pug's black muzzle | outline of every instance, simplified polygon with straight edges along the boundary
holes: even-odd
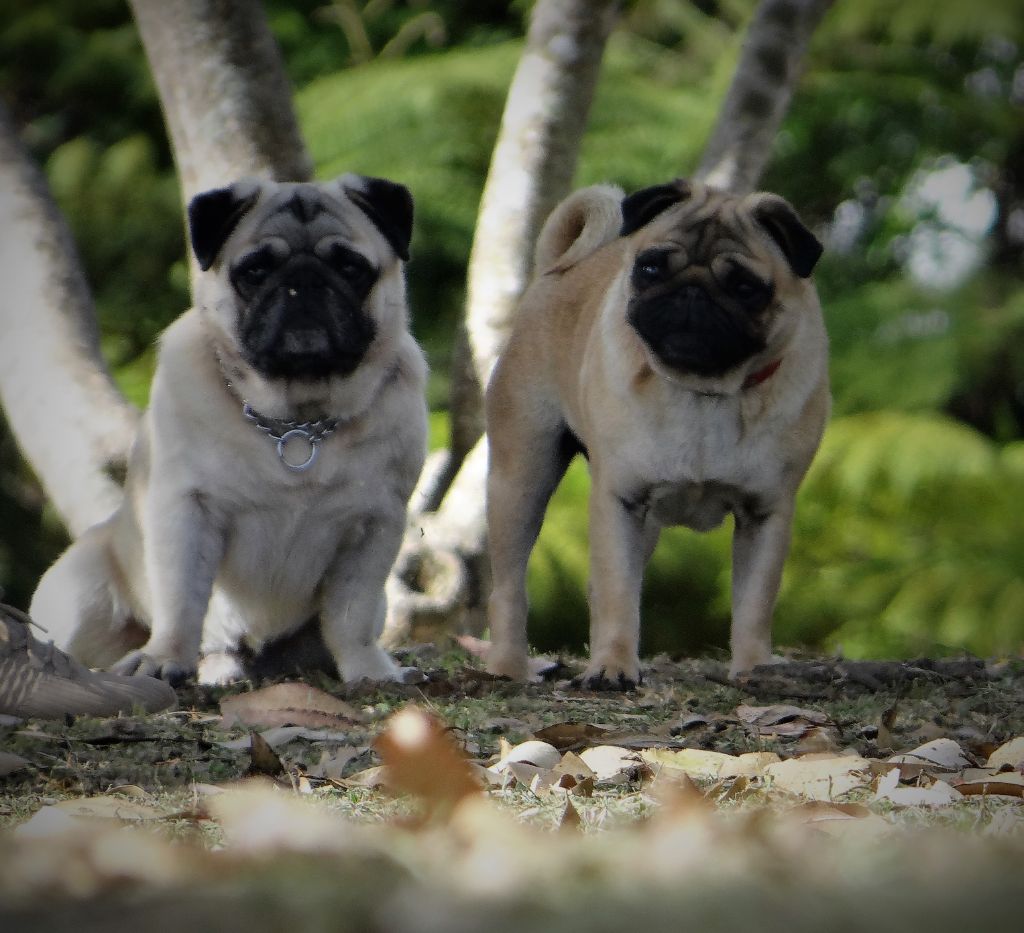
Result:
[[[727,308],[718,303],[700,285],[688,284],[679,287],[660,290],[656,293],[637,297],[630,302],[627,319],[659,360],[667,366],[680,371],[710,377],[722,375],[766,348],[764,341],[755,331],[751,317],[740,309]]]
[[[373,321],[364,313],[363,304],[369,289],[353,283],[313,256],[301,255],[289,260],[251,292],[240,323],[240,336],[247,360],[258,372],[269,378],[315,379],[350,374],[361,362],[374,338],[376,331]]]

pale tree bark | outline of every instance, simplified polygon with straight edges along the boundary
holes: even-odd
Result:
[[[532,14],[525,48],[512,81],[483,193],[468,269],[466,319],[474,365],[479,383],[485,385],[507,335],[514,308],[530,277],[533,244],[548,213],[569,192],[606,42],[616,19],[617,3],[612,0],[538,0]]]
[[[741,194],[754,190],[770,158],[775,137],[789,107],[802,71],[811,36],[834,0],[761,0],[748,28],[735,73],[711,137],[695,175],[698,180]]]
[[[245,174],[291,181],[307,180],[312,175],[312,163],[304,145],[292,104],[292,92],[278,47],[270,31],[262,5],[256,0],[129,0],[157,86],[185,202],[196,193],[230,183]]]
[[[452,449],[431,460],[413,504],[414,522],[392,579],[386,639],[392,643],[429,634],[435,620],[446,618],[457,627],[479,628],[480,592],[486,588],[484,500],[487,450],[482,431],[480,387],[485,385],[507,336],[515,306],[529,281],[534,240],[551,209],[570,189],[607,39],[617,19],[617,0],[538,0],[532,12],[525,47],[510,87],[482,198],[467,276],[466,327],[456,351],[453,376]]]
[[[138,415],[116,388],[102,359],[93,303],[69,229],[51,197],[45,179],[22,146],[9,115],[0,104],[0,279],[5,284],[0,304],[0,402],[13,435],[68,530],[74,535],[110,514],[122,497],[117,479],[123,473]]]

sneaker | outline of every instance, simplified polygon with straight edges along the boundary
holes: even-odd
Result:
[[[12,607],[0,603],[0,713],[25,718],[59,719],[68,716],[84,715],[103,717],[136,711],[155,712],[174,707],[177,695],[169,684],[148,676],[126,676],[90,670],[55,647],[52,642],[44,643],[36,639],[30,631],[31,620],[27,615]]]

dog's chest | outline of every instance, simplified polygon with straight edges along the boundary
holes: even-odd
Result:
[[[782,460],[777,438],[763,423],[752,427],[744,425],[736,409],[713,400],[699,399],[652,429],[652,441],[644,459],[634,461],[638,491],[634,501],[661,525],[684,525],[700,531],[716,528],[729,512],[741,519],[752,519],[771,511],[772,490],[778,489]]]
[[[236,580],[248,591],[283,596],[289,599],[308,599],[345,542],[358,537],[366,523],[349,510],[338,508],[327,495],[318,507],[306,496],[289,495],[273,504],[257,504],[233,514],[227,533],[226,548],[219,576],[221,583],[230,587]]]
[[[305,481],[300,481],[273,457],[271,472],[261,470],[246,490],[241,482],[232,494],[233,502],[227,509],[226,547],[218,580],[222,587],[241,590],[255,598],[301,603],[311,599],[340,553],[359,546],[372,521],[394,515],[401,492],[390,479],[389,464],[365,448],[358,457],[351,452],[327,447]]]

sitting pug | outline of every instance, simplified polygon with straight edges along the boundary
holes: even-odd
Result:
[[[734,514],[731,675],[772,660],[770,623],[789,541],[796,490],[819,444],[829,409],[826,333],[811,273],[823,249],[784,199],[766,192],[739,197],[696,183],[677,181],[644,189],[624,199],[620,190],[602,185],[576,192],[555,209],[538,238],[534,280],[521,302],[508,343],[487,389],[486,412],[490,452],[487,512],[493,587],[488,610],[492,639],[490,671],[519,679],[526,677],[527,629],[526,567],[549,499],[575,452],[584,452],[590,463],[590,661],[582,680],[590,687],[631,687],[639,678],[640,595],[643,570],[665,525],[685,525],[702,532],[718,526],[728,512]]]
[[[130,460],[123,504],[109,519],[85,532],[42,578],[30,610],[58,645],[88,665],[161,676],[173,683],[197,669],[204,682],[226,682],[246,675],[243,658],[318,617],[323,639],[345,681],[401,679],[403,672],[376,643],[385,619],[384,586],[405,530],[406,506],[426,454],[425,359],[409,332],[404,273],[412,231],[413,203],[407,188],[389,181],[349,174],[326,183],[285,183],[248,179],[194,197],[187,212],[192,246],[199,267],[193,307],[162,334],[150,403]]]

